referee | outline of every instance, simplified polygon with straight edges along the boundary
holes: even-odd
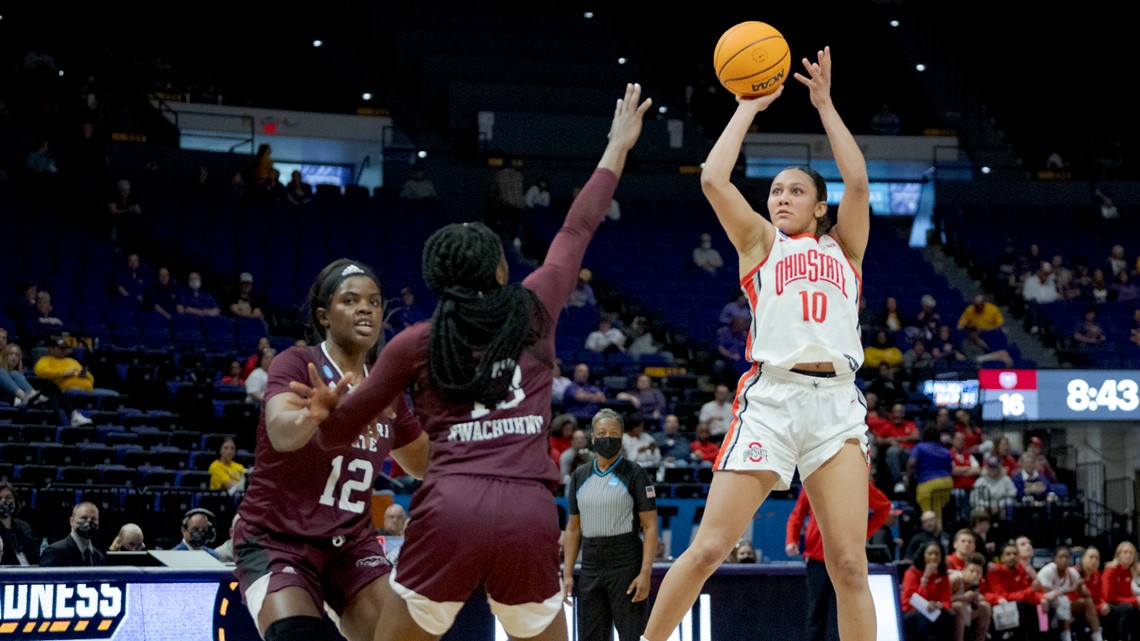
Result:
[[[624,423],[621,415],[610,409],[601,409],[592,420],[593,445],[597,456],[593,462],[581,465],[574,470],[567,486],[569,513],[564,542],[564,585],[567,604],[574,589],[574,568],[580,549],[582,558],[578,594],[578,639],[582,641],[610,641],[612,628],[616,628],[620,641],[638,641],[647,623],[652,563],[657,550],[658,530],[655,489],[646,471],[639,465],[622,457]]]

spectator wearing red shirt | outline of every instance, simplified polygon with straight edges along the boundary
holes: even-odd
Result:
[[[949,570],[961,570],[965,567],[968,557],[976,551],[976,541],[973,531],[968,528],[964,528],[957,531],[952,543],[953,551],[946,558],[946,565]]]
[[[1116,625],[1112,618],[1113,606],[1104,601],[1101,577],[1101,557],[1099,549],[1089,544],[1085,549],[1080,558],[1080,562],[1077,568],[1083,580],[1083,587],[1087,589],[1088,595],[1083,594],[1080,590],[1071,592],[1068,596],[1073,602],[1073,611],[1078,612],[1090,607],[1086,602],[1090,603],[1102,625]],[[1120,638],[1115,629],[1108,629],[1109,638]],[[1131,606],[1123,605],[1126,610]],[[1090,617],[1086,613],[1086,620]]]
[[[1018,457],[1012,451],[1011,442],[1007,436],[1001,436],[994,444],[992,455],[998,458],[1005,469],[1006,475],[1012,478],[1017,473],[1021,471]]]
[[[1101,574],[1101,596],[1110,607],[1111,611],[1106,618],[1105,624],[1114,639],[1128,639],[1139,605],[1137,598],[1132,591],[1132,568],[1137,559],[1137,547],[1129,541],[1124,541],[1117,545],[1113,561],[1107,564]]]
[[[786,529],[786,554],[792,557],[800,555],[800,536],[803,531],[804,543],[802,552],[806,566],[807,610],[807,630],[806,641],[839,641],[836,596],[825,566],[822,538],[817,522],[812,516],[807,490],[801,489],[794,507],[788,518]],[[868,539],[885,524],[893,507],[890,500],[873,482],[869,482],[868,492],[869,514],[867,533]]]
[[[876,446],[879,452],[885,453],[887,465],[895,485],[895,493],[905,492],[905,485],[903,481],[907,463],[913,448],[920,438],[920,433],[917,426],[913,421],[906,419],[904,404],[896,403],[892,407],[889,421],[878,422],[877,429],[872,428]]]
[[[955,412],[954,433],[962,433],[965,437],[967,451],[974,452],[984,441],[984,435],[980,426],[974,424],[968,410],[960,409]]]
[[[982,471],[977,459],[971,454],[967,446],[966,436],[961,432],[955,432],[952,437],[951,442],[953,489],[963,491],[967,494],[973,487],[977,478],[981,475]]]
[[[980,588],[987,601],[992,605],[1013,602],[1017,603],[1020,624],[1016,631],[1020,638],[1026,638],[1030,631],[1036,631],[1038,618],[1036,606],[1040,598],[1040,593],[1033,589],[1032,584],[1033,580],[1021,564],[1017,544],[1007,543],[1002,549],[999,563],[992,564],[980,583]]]
[[[707,424],[703,423],[696,428],[696,439],[690,445],[692,452],[692,457],[696,465],[700,467],[711,467],[719,453],[720,449],[720,445],[711,439],[711,429]]]
[[[572,446],[572,439],[574,431],[577,427],[577,420],[573,415],[567,414],[563,414],[555,417],[552,421],[549,433],[550,437],[550,455],[556,466],[560,468],[562,453]]]
[[[913,564],[903,575],[901,602],[903,617],[904,638],[910,641],[951,641],[955,631],[955,621],[951,601],[952,593],[951,584],[941,546],[935,542],[930,542],[913,558]],[[923,612],[919,612],[911,599],[915,594],[921,597],[928,603],[924,606],[930,611],[941,610],[941,615],[931,622]]]

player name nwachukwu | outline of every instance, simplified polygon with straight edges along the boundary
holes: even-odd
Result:
[[[536,415],[530,415],[519,417],[514,417],[459,423],[451,426],[448,441],[460,441],[465,442],[491,440],[506,435],[531,435],[544,433],[544,417]]]

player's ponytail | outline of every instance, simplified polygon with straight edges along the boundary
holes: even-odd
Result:
[[[498,267],[503,258],[502,247],[498,235],[481,223],[449,224],[435,232],[426,241],[422,261],[422,270],[426,282],[438,299],[432,318],[428,367],[430,380],[450,401],[468,403],[477,401],[491,406],[504,398],[511,382],[513,366],[501,372],[494,366],[504,361],[517,363],[522,350],[533,344],[549,325],[549,316],[532,291],[519,285],[500,285],[496,277]]]

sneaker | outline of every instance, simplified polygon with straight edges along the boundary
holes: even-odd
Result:
[[[40,390],[35,390],[27,396],[26,401],[29,405],[37,405],[45,402],[49,399],[42,394]]]
[[[896,483],[894,487],[894,493],[899,494],[905,493],[906,488],[904,483],[900,481],[900,482]]]
[[[17,408],[21,407],[21,405],[25,402],[19,397],[15,397],[13,401],[13,407]]]
[[[94,422],[89,418],[83,415],[78,411],[78,410],[74,410],[71,415],[71,422],[72,426],[81,426],[90,425]]]

